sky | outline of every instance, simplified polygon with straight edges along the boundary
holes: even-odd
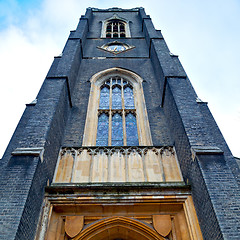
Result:
[[[193,0],[123,0],[119,1],[95,0],[90,1],[76,0],[0,0],[0,127],[0,157],[2,156],[22,114],[25,108],[25,104],[32,102],[35,98],[41,86],[55,56],[60,55],[71,30],[75,30],[80,17],[84,15],[87,7],[105,8],[116,7],[125,8],[144,7],[146,13],[150,15],[156,29],[161,30],[171,52],[178,56],[199,97],[202,101],[207,102],[210,109],[234,156],[240,157],[240,30],[240,0],[203,0],[199,1]]]

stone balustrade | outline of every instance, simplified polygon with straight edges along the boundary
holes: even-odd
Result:
[[[131,147],[126,146],[122,147],[65,147],[61,149],[53,183],[69,183],[120,182],[179,182],[183,181],[182,175],[178,163],[177,157],[174,148],[169,146],[162,146],[158,147],[154,146],[146,146]]]

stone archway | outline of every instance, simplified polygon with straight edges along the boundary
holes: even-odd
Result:
[[[163,240],[165,239],[156,232],[153,228],[146,224],[141,221],[126,217],[109,217],[91,224],[80,232],[74,239],[75,240],[132,240]]]

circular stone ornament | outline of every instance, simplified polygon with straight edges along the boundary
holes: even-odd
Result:
[[[114,54],[118,54],[134,48],[136,47],[132,46],[131,46],[125,43],[123,43],[118,41],[114,41],[103,45],[100,47],[98,47],[99,49],[104,50],[108,52],[110,52]]]

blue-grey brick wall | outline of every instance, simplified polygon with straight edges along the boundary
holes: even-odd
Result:
[[[240,185],[240,171],[239,167],[230,150],[226,142],[212,115],[207,105],[207,103],[201,102],[200,101],[199,106],[200,110],[204,119],[205,123],[208,127],[208,129],[209,133],[213,136],[215,144],[224,151],[224,155],[227,160],[228,161],[226,161],[233,173],[239,185]]]
[[[66,123],[69,109],[66,82],[63,78],[59,80],[46,80],[43,85],[38,97],[38,103],[34,106],[30,106],[25,112],[2,160],[5,164],[1,167],[0,182],[1,180],[0,195],[0,239],[34,239],[35,233],[44,195],[44,189],[48,180],[51,182],[53,175],[65,125]],[[17,147],[39,147],[44,146],[43,162],[39,157],[29,156],[11,156],[9,153]]]
[[[211,156],[204,155],[194,159],[192,158],[191,147],[190,143],[176,104],[174,100],[170,89],[168,85],[167,87],[164,104],[164,111],[169,122],[172,134],[174,137],[175,145],[178,157],[185,181],[191,184],[194,203],[203,235],[205,239],[228,239],[231,234],[232,234],[236,237],[232,239],[239,239],[239,230],[238,232],[235,225],[230,228],[236,231],[229,231],[229,226],[232,222],[228,222],[228,217],[224,216],[225,220],[221,219],[222,223],[224,223],[229,235],[225,235],[225,238],[223,236],[223,225],[221,229],[220,221],[218,218],[217,213],[222,214],[226,212],[236,220],[233,221],[239,222],[238,215],[229,210],[228,205],[230,200],[234,203],[236,198],[238,202],[240,197],[236,195],[238,187],[231,174],[230,170],[225,167],[223,163],[219,163],[218,168],[216,168],[217,161],[222,161],[222,156],[215,155]],[[211,168],[211,172],[206,168],[202,168],[199,159],[209,161],[208,167]],[[215,205],[219,206],[223,204],[224,198],[228,201],[224,203],[226,209],[216,209]],[[221,192],[224,196],[221,198],[215,198],[216,194]],[[215,188],[219,183],[223,187],[221,188]],[[234,191],[228,184],[229,183],[233,184]],[[231,199],[230,195],[235,195],[235,199]],[[235,207],[240,206],[235,202],[235,206]],[[210,164],[210,158],[214,162]],[[225,192],[222,192],[223,188],[225,188]]]

